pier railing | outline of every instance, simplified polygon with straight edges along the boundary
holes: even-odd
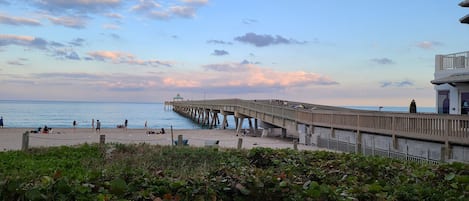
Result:
[[[288,119],[302,124],[341,129],[382,134],[408,138],[454,144],[469,145],[469,115],[449,115],[418,113],[406,113],[386,112],[357,110],[328,106],[299,103],[277,100],[252,100],[230,99],[224,99],[222,100],[186,101],[166,102],[176,107],[192,107],[237,112],[250,117],[268,116],[272,118]]]

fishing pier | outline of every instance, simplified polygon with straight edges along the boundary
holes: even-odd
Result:
[[[424,113],[403,113],[359,110],[329,106],[279,100],[256,100],[222,99],[220,100],[181,101],[168,101],[164,104],[172,106],[174,111],[200,124],[210,128],[216,127],[224,129],[228,126],[228,119],[232,115],[237,134],[247,129],[251,135],[266,136],[276,136],[284,138],[293,138],[303,144],[346,152],[361,153],[367,155],[379,155],[410,160],[423,161],[437,163],[444,161],[456,161],[469,162],[469,115],[448,115]],[[249,126],[242,124],[247,121]]]

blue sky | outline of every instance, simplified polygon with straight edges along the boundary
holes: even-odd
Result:
[[[125,101],[157,102],[169,100],[178,93],[188,99],[240,98],[245,99],[283,99],[330,105],[407,106],[412,98],[421,106],[434,106],[435,98],[433,87],[430,83],[434,76],[434,55],[468,51],[469,37],[469,25],[459,23],[459,19],[469,13],[469,9],[461,8],[455,0],[336,1],[324,0],[293,0],[289,1],[245,0],[228,1],[224,0],[56,0],[0,0],[0,99],[13,100],[33,99],[38,100]]]

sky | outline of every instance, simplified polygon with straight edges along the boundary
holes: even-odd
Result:
[[[186,99],[194,100],[238,98],[245,99],[280,99],[318,104],[345,106],[408,106],[411,100],[415,99],[418,106],[435,106],[435,92],[430,82],[433,78],[435,55],[469,51],[469,25],[460,23],[459,19],[469,13],[469,9],[457,6],[460,0],[401,0],[387,1],[367,0],[349,1],[311,0],[100,0],[0,0],[0,100],[45,100],[159,102],[171,100],[178,93]]]

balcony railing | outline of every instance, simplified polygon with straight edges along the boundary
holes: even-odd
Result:
[[[436,71],[448,70],[469,69],[469,51],[464,52],[456,53],[445,55],[436,55],[435,60],[435,67]]]

